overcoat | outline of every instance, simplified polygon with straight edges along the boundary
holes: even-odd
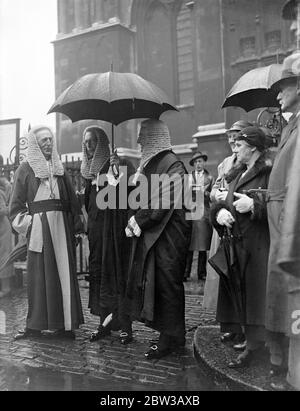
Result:
[[[146,322],[150,327],[174,337],[184,338],[185,328],[185,321],[184,317],[185,307],[183,280],[187,253],[190,242],[191,228],[191,223],[186,217],[187,212],[183,207],[179,208],[174,207],[175,202],[171,200],[170,205],[167,209],[152,209],[150,205],[147,209],[139,209],[135,214],[135,218],[142,231],[141,237],[135,239],[129,273],[129,278],[127,291],[131,309],[131,317]],[[151,159],[144,169],[144,173],[149,183],[149,196],[152,192],[151,175],[178,175],[182,180],[187,172],[183,164],[172,151],[164,151]]]
[[[212,228],[209,217],[210,209],[210,193],[212,189],[214,181],[213,177],[209,174],[207,170],[204,170],[203,188],[202,186],[201,189],[203,192],[203,214],[200,220],[193,220],[192,229],[192,234],[190,247],[190,251],[204,251],[209,250],[211,242],[212,232]],[[192,184],[196,184],[195,171],[190,174],[190,179]]]
[[[116,200],[116,208],[99,209],[96,203],[97,193],[96,186],[91,184],[91,180],[87,180],[85,192],[85,204],[88,215],[88,235],[90,252],[89,259],[89,278],[90,282],[89,293],[89,307],[92,314],[100,316],[101,322],[111,313],[113,313],[113,319],[112,328],[117,329],[121,328],[124,321],[123,317],[125,310],[123,306],[127,281],[129,257],[130,253],[131,239],[126,237],[125,230],[129,217],[129,207],[122,209],[118,208],[119,185],[109,187],[109,189]],[[126,187],[128,184],[128,178],[134,173],[134,167],[128,160],[120,159],[120,167],[127,167],[127,176]],[[103,175],[107,173],[110,164],[107,164],[102,171]],[[127,194],[130,194],[130,187],[128,187]]]
[[[254,207],[253,212],[243,213],[238,213],[233,206],[233,202],[237,199],[234,195],[234,192],[243,193],[249,189],[267,189],[269,177],[271,170],[271,160],[263,154],[258,159],[254,165],[246,174],[242,176],[244,170],[240,168],[233,169],[231,177],[233,179],[229,184],[229,191],[225,202],[219,202],[212,207],[212,222],[220,234],[224,228],[217,223],[216,218],[217,214],[220,209],[225,207],[231,212],[235,219],[232,230],[233,236],[240,236],[242,246],[246,251],[248,255],[248,261],[246,265],[244,277],[245,311],[246,325],[255,326],[265,326],[265,300],[268,256],[269,254],[269,234],[265,196],[261,194],[249,194],[254,200]],[[219,292],[217,310],[217,319],[220,323],[231,324],[237,324],[240,322],[237,314],[234,309],[231,298],[228,294],[226,287],[221,277],[219,288]]]
[[[219,280],[219,276],[210,264],[207,264],[207,277],[205,282],[204,291],[203,308],[210,310],[216,311],[218,296]],[[212,188],[210,196],[212,202],[216,201],[215,198],[216,191],[220,188],[227,189],[228,185],[225,178],[234,165],[236,160],[236,155],[234,154],[228,157],[227,157],[219,164],[218,169],[218,176]],[[220,243],[219,235],[214,228],[213,231],[209,253],[209,258],[213,256],[216,253]]]
[[[283,131],[272,171],[270,177],[268,192],[268,215],[271,241],[270,246],[270,252],[268,272],[267,289],[266,320],[266,325],[267,329],[273,332],[290,333],[289,325],[291,321],[289,315],[288,302],[289,289],[287,275],[277,262],[282,231],[282,224],[285,210],[286,202],[285,203],[287,189],[291,176],[293,160],[295,152],[298,132],[297,125],[298,117],[293,116]]]

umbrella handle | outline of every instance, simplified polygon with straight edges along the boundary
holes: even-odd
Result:
[[[112,139],[112,153],[116,152],[115,151],[114,136],[114,124],[112,124],[112,131],[111,135]],[[112,168],[112,171],[115,178],[118,178],[119,176],[119,170],[117,166],[115,164]]]
[[[114,136],[114,126],[112,123],[112,130],[111,134],[112,140],[112,151],[113,153],[115,149]]]

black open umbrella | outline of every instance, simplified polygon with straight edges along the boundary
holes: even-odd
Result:
[[[273,84],[281,78],[282,68],[282,64],[270,64],[272,65],[256,68],[251,70],[242,75],[229,92],[221,108],[232,107],[241,107],[247,112],[257,108],[268,107],[279,107],[279,104],[277,100],[277,92],[270,88]]]
[[[80,78],[65,90],[57,99],[50,109],[48,113],[58,112],[67,115],[74,122],[85,119],[106,121],[112,123],[112,147],[114,150],[114,144],[113,125],[117,125],[127,120],[142,118],[154,118],[158,119],[163,112],[170,110],[174,110],[178,111],[176,107],[172,105],[164,92],[154,84],[133,73],[120,73],[111,71],[104,73],[98,73],[88,74]]]
[[[245,324],[246,317],[245,304],[245,287],[244,283],[245,271],[248,262],[249,254],[242,246],[240,238],[232,235],[231,231],[228,229],[224,230],[220,245],[215,255],[208,260],[209,263],[220,276],[227,291],[230,296],[241,325]]]

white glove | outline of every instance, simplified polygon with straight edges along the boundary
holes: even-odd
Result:
[[[246,213],[250,211],[253,211],[254,207],[254,200],[246,195],[235,192],[233,195],[239,199],[234,202],[233,201],[233,205],[238,213]]]
[[[128,224],[125,230],[126,236],[128,237],[137,236],[135,237],[140,237],[141,233],[141,230],[136,221],[134,216],[132,216],[128,222]],[[129,235],[129,230],[132,233],[130,234]]]
[[[134,237],[134,235],[132,231],[130,231],[132,230],[128,228],[128,225],[125,229],[126,237]]]
[[[223,191],[217,190],[216,189],[215,196],[216,201],[225,201],[227,196],[228,192],[227,190]]]
[[[223,208],[218,212],[216,219],[216,220],[218,224],[224,226],[224,225],[230,228],[232,227],[232,225],[235,221],[234,217],[232,215],[227,209]]]

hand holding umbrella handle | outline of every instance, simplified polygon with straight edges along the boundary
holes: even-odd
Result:
[[[110,163],[114,177],[117,178],[119,177],[119,168],[120,160],[117,154],[117,150],[116,149],[110,157]]]

